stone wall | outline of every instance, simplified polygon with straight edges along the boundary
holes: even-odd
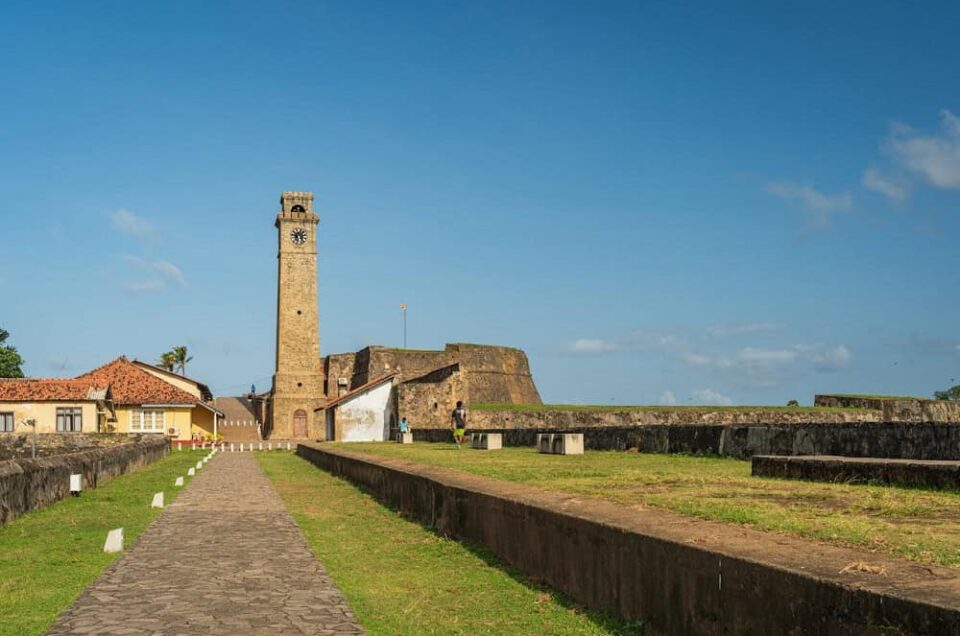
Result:
[[[658,408],[651,410],[629,409],[618,410],[548,409],[499,409],[495,410],[479,409],[469,409],[470,427],[479,429],[538,428],[546,429],[580,427],[586,428],[616,426],[721,424],[734,425],[784,425],[788,424],[882,422],[881,411],[861,410],[844,411],[774,410],[749,409],[739,410],[681,409]]]
[[[419,378],[415,378],[397,386],[397,408],[401,416],[406,417],[412,428],[449,428],[450,415],[458,399],[462,399],[466,394],[466,388],[458,365],[450,365]]]
[[[890,398],[863,396],[831,395],[815,395],[815,406],[864,408],[880,411],[882,421],[898,422],[943,422],[960,423],[960,402],[937,400],[902,398]]]
[[[71,474],[82,474],[83,490],[95,488],[115,477],[163,458],[170,449],[167,438],[154,436],[134,442],[91,450],[35,459],[19,459],[0,462],[0,523],[6,523],[27,512],[41,508],[69,496],[69,478]]]
[[[52,433],[36,435],[37,457],[48,457],[104,448],[109,448],[138,441],[160,437],[161,435],[116,433]],[[31,458],[31,452],[33,437],[31,433],[0,433],[0,461],[23,458]]]
[[[593,450],[623,450],[634,449],[645,452],[724,456],[746,460],[755,455],[836,455],[854,457],[879,457],[909,459],[960,460],[960,424],[886,422],[882,423],[814,423],[779,425],[723,425],[709,424],[687,425],[652,425],[589,427],[573,426],[562,430],[583,432],[586,448]],[[555,431],[559,428],[535,428],[481,429],[502,434],[505,446],[534,446],[537,433]],[[414,441],[451,442],[450,430],[413,428]]]
[[[580,603],[627,620],[643,621],[645,633],[653,635],[736,634],[744,636],[778,634],[960,634],[960,582],[954,571],[871,554],[870,561],[882,563],[888,575],[880,577],[862,572],[839,573],[849,564],[864,558],[862,552],[711,522],[686,519],[649,508],[641,514],[610,502],[596,501],[398,460],[355,454],[317,444],[298,444],[297,454],[316,465],[371,492],[380,501],[450,537],[485,547],[509,566],[547,584]]]

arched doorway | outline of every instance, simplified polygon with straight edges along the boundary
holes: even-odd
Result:
[[[303,409],[299,409],[293,413],[293,437],[299,439],[308,437],[307,424],[307,414]]]

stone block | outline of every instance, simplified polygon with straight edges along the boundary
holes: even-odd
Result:
[[[498,433],[480,433],[471,435],[471,444],[472,448],[480,450],[498,450],[502,448],[502,434]]]
[[[112,553],[121,552],[123,549],[123,528],[118,528],[110,531],[107,536],[104,547],[104,553]]]
[[[553,434],[551,437],[551,452],[554,454],[567,455],[582,455],[584,452],[584,435],[581,433],[564,433],[560,434]]]
[[[176,478],[175,482],[175,486],[178,487],[182,487],[184,484],[184,477],[180,476]]]
[[[82,489],[82,474],[70,474],[70,493],[78,497]]]
[[[154,494],[151,505],[152,508],[164,508],[164,492],[158,492]]]
[[[397,439],[397,443],[404,444],[413,444],[413,435],[410,431],[405,433],[398,433]]]
[[[188,469],[187,476],[194,476],[196,473],[194,468],[192,467]]]
[[[537,449],[539,453],[548,454],[552,454],[552,447],[551,442],[552,434],[538,433],[536,443]]]
[[[203,463],[202,461],[198,461],[196,465],[196,469],[199,470],[203,467]]]

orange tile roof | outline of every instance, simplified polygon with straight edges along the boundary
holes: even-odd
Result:
[[[121,357],[78,377],[78,379],[91,380],[97,383],[110,385],[114,405],[169,404],[196,405],[199,401],[196,397],[153,375],[129,361],[125,356]]]
[[[328,402],[322,407],[313,410],[318,411],[338,406],[341,403],[380,384],[397,376],[398,372],[393,372],[376,378],[359,387],[348,392]]]
[[[80,401],[95,400],[106,392],[109,397],[108,382],[101,382],[91,379],[0,379],[0,402],[59,401]]]

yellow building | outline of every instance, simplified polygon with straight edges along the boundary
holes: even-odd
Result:
[[[38,433],[101,432],[162,434],[177,440],[212,439],[217,435],[221,412],[207,401],[213,399],[206,385],[145,363],[121,357],[74,379],[16,379],[0,380],[0,432],[24,432],[31,430],[23,423],[31,419],[35,421]]]

